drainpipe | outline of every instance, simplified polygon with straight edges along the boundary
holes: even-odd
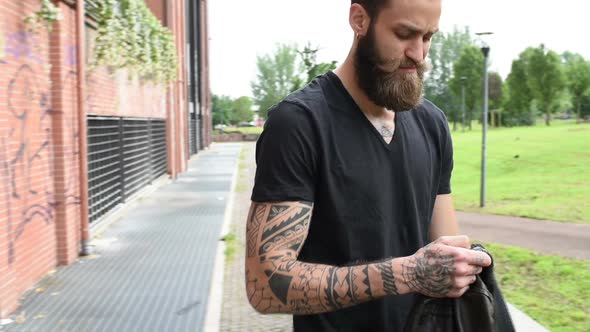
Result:
[[[168,165],[171,179],[176,179],[177,175],[176,164],[175,119],[174,121],[175,113],[175,109],[174,105],[177,103],[174,92],[175,82],[169,82],[167,89],[167,129],[167,147],[169,164]],[[167,0],[165,3],[165,24],[172,32],[173,30],[171,25],[172,21],[172,0]]]
[[[76,17],[77,61],[78,84],[77,88],[78,114],[79,163],[80,181],[79,180],[80,210],[81,242],[81,248],[80,255],[85,256],[90,255],[89,244],[90,235],[89,233],[88,180],[88,157],[86,112],[85,107],[86,86],[85,77],[85,62],[86,58],[85,49],[85,10],[84,5],[85,1],[81,0],[76,0]]]

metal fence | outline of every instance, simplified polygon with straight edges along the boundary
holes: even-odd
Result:
[[[157,178],[166,173],[167,167],[166,127],[165,120],[157,119],[88,116],[88,155],[89,201],[89,216],[90,222],[96,221],[114,208],[128,199]]]
[[[200,136],[199,129],[199,124],[197,119],[195,119],[191,118],[190,120],[189,118],[189,138],[190,154],[192,155],[197,154],[200,148],[199,137]]]

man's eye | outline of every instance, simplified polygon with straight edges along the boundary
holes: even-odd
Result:
[[[403,32],[398,32],[394,33],[396,34],[398,38],[404,40],[411,39],[412,35],[411,33]]]

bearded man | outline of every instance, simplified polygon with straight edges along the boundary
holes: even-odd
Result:
[[[246,285],[250,304],[260,313],[285,313],[294,314],[294,331],[401,331],[418,292],[433,297],[459,297],[466,291],[484,266],[492,264],[488,254],[471,250],[469,237],[460,235],[452,201],[450,184],[453,161],[452,143],[447,121],[442,111],[421,96],[425,62],[432,36],[437,32],[441,10],[441,0],[352,0],[348,19],[355,36],[348,58],[338,69],[321,76],[271,109],[256,150],[257,169],[247,230]]]

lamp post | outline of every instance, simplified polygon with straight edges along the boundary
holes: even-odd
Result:
[[[481,168],[481,177],[480,200],[480,207],[485,207],[486,191],[486,168],[487,146],[488,113],[488,60],[489,56],[490,48],[487,44],[483,43],[481,49],[484,56],[484,87],[483,104],[482,127],[482,145]],[[479,36],[489,35],[494,34],[491,32],[481,32],[475,34]]]
[[[462,93],[461,117],[462,131],[463,133],[465,129],[465,82],[467,78],[464,76],[460,78],[462,86],[461,95]]]

